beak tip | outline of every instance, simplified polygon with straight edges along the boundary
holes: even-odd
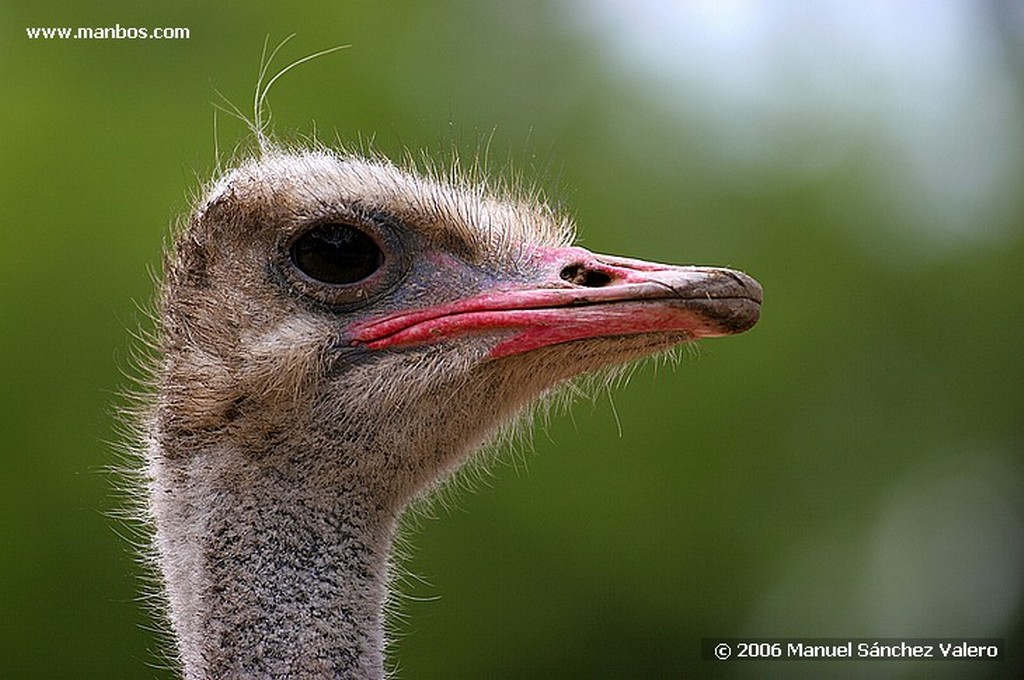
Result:
[[[732,335],[745,332],[759,322],[763,300],[763,289],[759,282],[745,273],[729,269],[716,269],[705,285],[704,291],[707,297],[698,303],[710,324],[716,330],[711,335]]]

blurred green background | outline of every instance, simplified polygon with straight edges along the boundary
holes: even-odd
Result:
[[[596,1],[518,2],[83,3],[62,5],[1,0],[0,353],[0,678],[163,678],[157,639],[138,599],[140,570],[116,520],[116,408],[130,368],[130,332],[142,325],[166,232],[222,156],[247,142],[244,126],[212,107],[219,93],[244,109],[251,99],[263,42],[296,33],[276,66],[338,43],[353,47],[290,71],[269,96],[277,133],[366,142],[394,157],[408,150],[472,157],[486,147],[494,174],[520,173],[578,218],[582,244],[592,250],[673,262],[729,265],[751,272],[767,290],[762,322],[748,335],[703,343],[675,365],[643,365],[626,385],[581,401],[535,434],[532,452],[508,456],[479,490],[417,525],[393,659],[404,678],[563,677],[749,677],[1020,678],[1024,573],[1024,432],[1021,415],[1024,236],[1024,99],[1021,86],[1024,13],[1011,2],[843,3]],[[951,636],[1004,638],[1006,663],[722,664],[699,660],[700,639],[709,636]],[[189,27],[187,41],[30,40],[26,27]]]

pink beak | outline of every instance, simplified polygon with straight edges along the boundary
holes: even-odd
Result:
[[[575,247],[537,250],[532,259],[544,274],[539,281],[516,283],[444,305],[394,314],[355,326],[352,343],[373,349],[429,344],[456,336],[507,331],[502,340],[491,349],[490,357],[498,358],[580,339],[662,333],[679,333],[687,340],[740,333],[752,327],[759,318],[763,292],[756,280],[740,272],[723,268],[676,266],[597,254]]]

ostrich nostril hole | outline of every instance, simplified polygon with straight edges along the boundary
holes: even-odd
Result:
[[[575,264],[564,267],[559,276],[564,280],[575,285],[586,287],[602,287],[608,285],[612,282],[612,277],[606,273],[598,270],[589,269],[582,264]]]

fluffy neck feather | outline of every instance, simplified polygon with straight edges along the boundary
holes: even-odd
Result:
[[[265,677],[383,677],[383,609],[387,594],[388,558],[397,518],[392,508],[383,507],[345,471],[318,464],[317,452],[285,449],[258,460],[230,450],[206,451],[200,456],[161,451],[152,456],[152,508],[158,529],[156,537],[186,678]]]
[[[504,382],[507,391],[494,389],[493,365],[476,372],[473,379],[425,381],[426,366],[417,363],[418,383],[392,372],[396,383],[424,389],[376,391],[354,366],[336,383],[325,379],[297,395],[291,409],[262,404],[217,408],[219,419],[188,417],[192,411],[174,398],[161,399],[150,421],[149,449],[150,508],[156,529],[155,547],[170,606],[170,616],[186,678],[269,677],[379,678],[384,676],[384,608],[388,595],[389,558],[398,520],[406,505],[456,467],[540,388],[528,380]],[[332,383],[348,386],[352,392],[331,395]],[[450,402],[446,413],[439,414],[438,401]],[[217,404],[237,403],[222,397]]]

